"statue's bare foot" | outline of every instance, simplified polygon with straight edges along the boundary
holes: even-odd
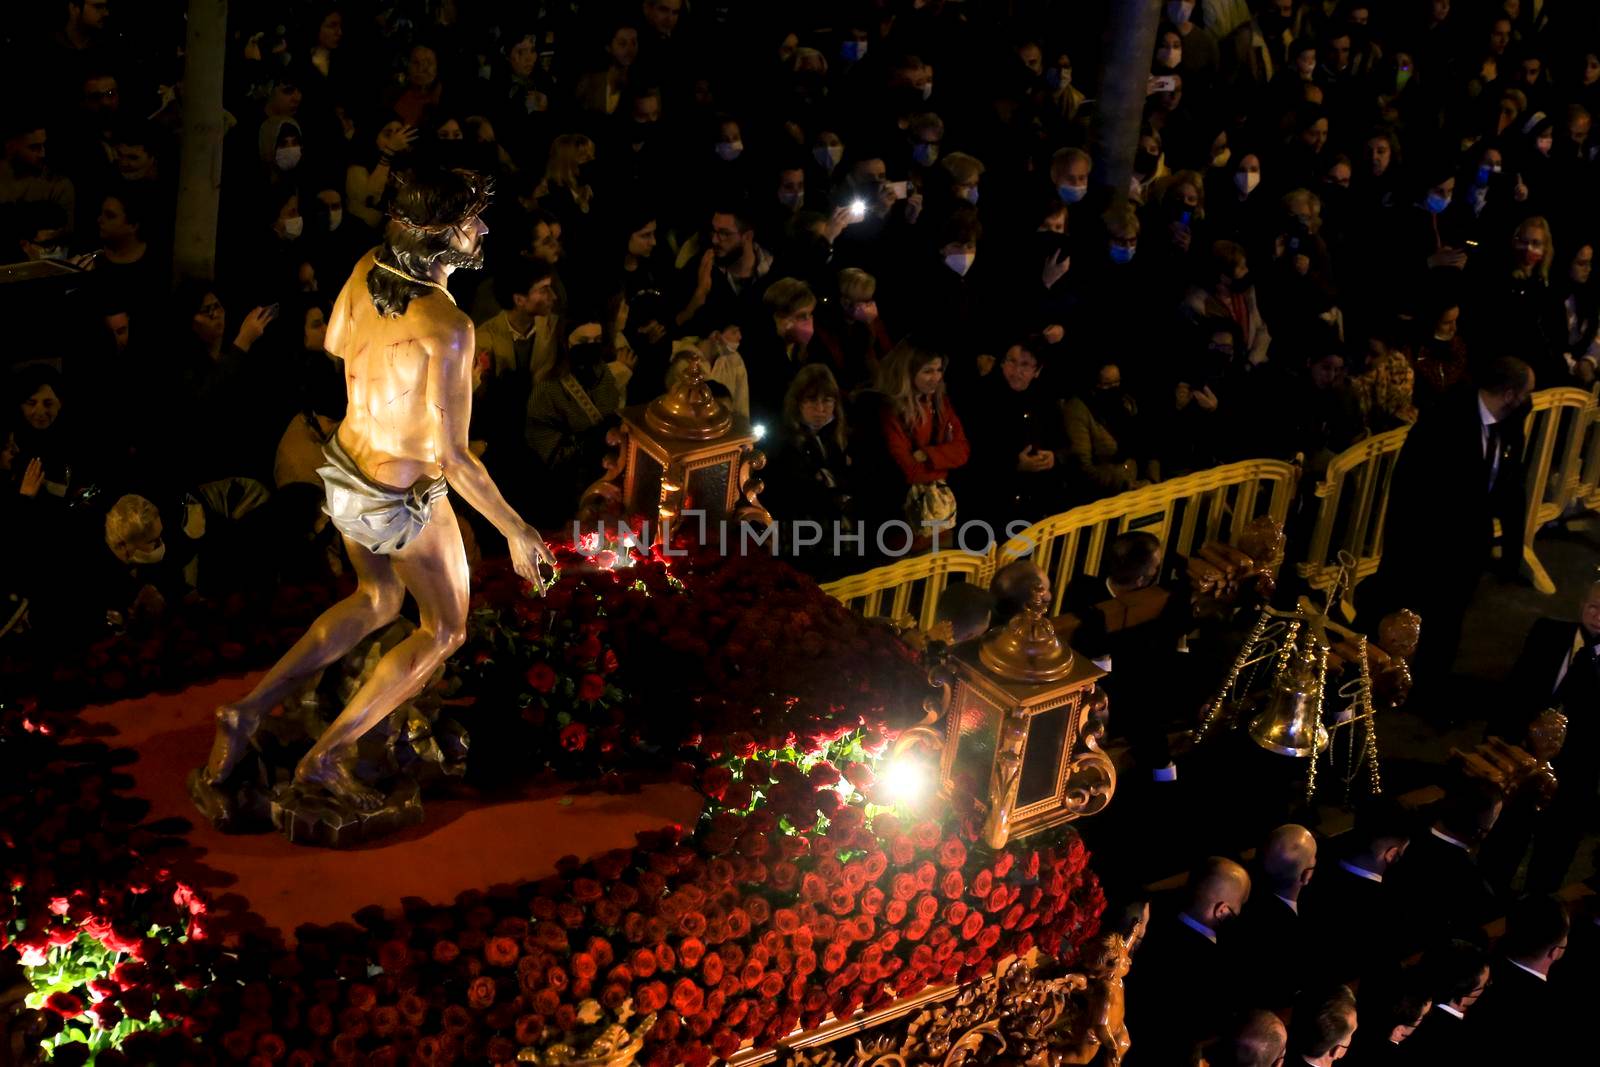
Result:
[[[233,706],[224,706],[217,709],[214,714],[216,726],[212,749],[205,768],[206,781],[212,786],[219,786],[229,777],[250,746],[251,739],[259,721],[259,716],[248,714]]]
[[[361,782],[353,773],[351,760],[342,758],[336,754],[320,755],[309,752],[296,768],[295,779],[297,784],[318,786],[362,813],[376,812],[385,802],[384,795]]]

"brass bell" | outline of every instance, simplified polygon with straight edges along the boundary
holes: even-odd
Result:
[[[1302,648],[1297,645],[1286,650],[1289,658],[1278,674],[1262,710],[1249,721],[1248,731],[1252,739],[1264,749],[1286,756],[1309,757],[1327,747],[1329,740],[1326,728],[1322,725],[1323,677],[1318,665],[1326,648]]]

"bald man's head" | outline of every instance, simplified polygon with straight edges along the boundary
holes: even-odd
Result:
[[[1211,1067],[1273,1067],[1284,1054],[1287,1043],[1287,1032],[1283,1023],[1275,1014],[1262,1010],[1251,1010],[1239,1017],[1231,1029],[1220,1038],[1207,1054],[1206,1061]]]
[[[1297,824],[1285,824],[1272,831],[1260,853],[1262,870],[1273,894],[1297,900],[1299,892],[1309,883],[1315,870],[1317,851],[1316,840],[1307,829]]]
[[[1213,930],[1218,929],[1239,915],[1249,897],[1251,885],[1249,876],[1244,868],[1234,861],[1220,857],[1210,857],[1191,876],[1189,887],[1189,903],[1185,910],[1188,915]]]

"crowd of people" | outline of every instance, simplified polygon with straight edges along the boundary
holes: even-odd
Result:
[[[1129,188],[1106,189],[1096,87],[1109,33],[1109,6],[854,2],[788,7],[651,1],[535,7],[456,0],[232,5],[226,45],[222,196],[215,276],[170,287],[184,108],[181,3],[135,17],[108,0],[62,0],[13,21],[0,193],[12,259],[69,262],[86,282],[13,379],[7,503],[29,535],[4,584],[45,610],[69,573],[136,571],[161,541],[150,521],[115,523],[133,542],[109,545],[96,521],[120,502],[172,532],[187,507],[235,545],[275,537],[302,568],[339,566],[316,505],[320,448],[344,401],[338,361],[322,348],[329,305],[358,257],[381,237],[390,195],[413,167],[442,165],[493,174],[486,271],[457,273],[454,296],[479,325],[473,446],[530,521],[559,527],[603,468],[606,431],[621,407],[658,396],[695,350],[714,388],[765,432],[767,503],[775,517],[848,530],[886,522],[1031,521],[1093,499],[1240,457],[1304,457],[1311,472],[1362,436],[1413,422],[1500,357],[1522,359],[1539,387],[1594,380],[1600,289],[1591,284],[1591,112],[1600,90],[1597,14],[1580,3],[1176,0],[1162,9]],[[154,588],[213,590],[240,567],[163,567]],[[822,575],[863,569],[871,560],[828,558],[828,537],[809,565]],[[88,550],[97,566],[31,565]]]

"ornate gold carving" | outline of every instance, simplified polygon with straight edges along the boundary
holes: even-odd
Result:
[[[994,975],[964,987],[954,998],[931,1003],[906,1021],[895,1021],[876,1031],[858,1032],[826,1045],[779,1049],[776,1061],[784,1067],[961,1067],[990,1062],[1036,1067],[1090,1063],[1104,1049],[1107,1063],[1118,1064],[1131,1043],[1123,1018],[1123,980],[1130,968],[1129,954],[1139,935],[1109,934],[1101,941],[1088,972],[1049,973],[1033,960],[1012,957],[1001,962]]]
[[[543,1067],[629,1067],[643,1047],[646,1036],[654,1026],[657,1018],[654,1012],[642,1018],[630,1031],[618,1022],[608,1026],[586,1048],[580,1049],[558,1043],[541,1049],[530,1047],[522,1049],[517,1056],[517,1062]]]

